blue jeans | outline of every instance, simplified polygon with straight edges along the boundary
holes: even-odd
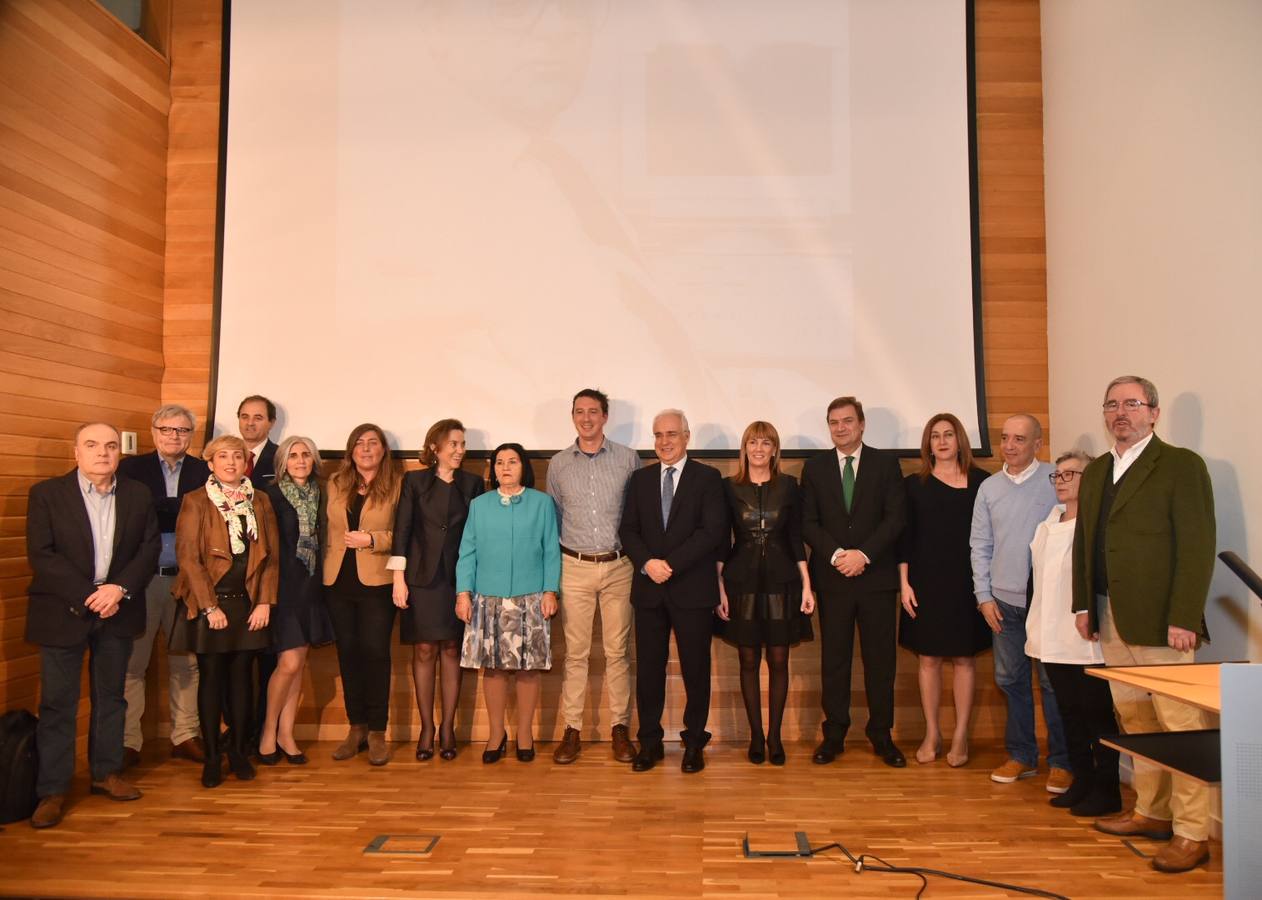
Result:
[[[1001,631],[993,638],[995,681],[1006,697],[1008,706],[1005,733],[1005,746],[1010,757],[1031,768],[1037,768],[1039,757],[1035,720],[1031,674],[1031,659],[1025,654],[1027,610],[995,600],[1003,617]],[[1069,762],[1062,723],[1052,687],[1041,662],[1035,661],[1037,665],[1043,711],[1048,731],[1048,766],[1069,770]]]

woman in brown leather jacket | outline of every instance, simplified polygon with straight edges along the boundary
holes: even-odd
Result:
[[[247,743],[254,718],[251,670],[254,654],[270,644],[268,629],[271,606],[276,602],[279,567],[277,524],[272,506],[263,491],[256,493],[245,473],[245,445],[237,436],[223,436],[208,443],[203,454],[212,472],[204,488],[185,495],[176,526],[176,551],[180,569],[173,592],[187,606],[187,621],[172,634],[171,650],[197,653],[199,672],[198,707],[206,754],[201,783],[212,788],[222,783],[219,728],[226,686],[227,718],[232,741],[227,749],[231,771],[241,781],[254,778],[254,770],[248,758]]]

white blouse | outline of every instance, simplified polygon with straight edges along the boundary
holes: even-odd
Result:
[[[1072,604],[1072,554],[1075,520],[1060,521],[1066,507],[1058,504],[1038,527],[1031,545],[1034,579],[1033,595],[1028,610],[1026,625],[1027,639],[1025,649],[1027,655],[1047,663],[1086,665],[1100,665],[1104,662],[1099,643],[1083,640],[1076,628]]]

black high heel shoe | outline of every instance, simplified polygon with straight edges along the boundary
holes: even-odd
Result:
[[[768,759],[772,766],[785,766],[786,758],[785,750],[779,737],[774,737],[767,740]]]
[[[447,761],[454,760],[457,755],[457,751],[455,743],[455,737],[453,732],[450,745],[442,738],[440,732],[440,750],[439,755],[441,759]]]
[[[204,787],[209,789],[219,786],[223,780],[221,764],[221,758],[218,752],[212,754],[207,754],[206,759],[203,765],[201,781]]]
[[[751,737],[747,755],[751,764],[760,764],[764,763],[766,759],[765,744],[765,739],[761,734]]]
[[[270,753],[265,754],[260,751],[255,754],[257,761],[265,766],[274,766],[278,764],[282,756],[282,751],[278,748]]]
[[[248,756],[241,752],[229,749],[228,754],[229,766],[234,776],[239,780],[244,781],[253,780],[256,774],[254,768],[250,762]]]
[[[432,730],[429,736],[428,747],[425,746],[425,732],[423,728],[416,747],[415,756],[418,761],[427,761],[432,759],[434,755],[434,750],[433,746],[434,740],[434,736]]]
[[[499,762],[506,752],[507,738],[506,732],[498,748],[494,750],[484,750],[482,754],[482,762],[485,764],[491,764]]]
[[[520,745],[520,734],[518,740],[518,745],[516,749],[516,757],[519,762],[527,763],[532,762],[535,758],[535,750],[532,738],[532,746],[523,749]]]

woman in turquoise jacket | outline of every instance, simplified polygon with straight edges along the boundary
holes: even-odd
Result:
[[[456,615],[466,623],[463,639],[461,665],[466,668],[481,668],[490,732],[483,763],[497,763],[506,751],[507,737],[504,719],[510,675],[515,673],[518,726],[516,756],[524,763],[534,759],[532,723],[540,689],[540,671],[551,668],[550,621],[558,609],[560,555],[557,516],[552,498],[533,488],[534,476],[521,445],[510,443],[498,446],[492,455],[491,480],[494,490],[476,497],[470,505],[456,568]]]

